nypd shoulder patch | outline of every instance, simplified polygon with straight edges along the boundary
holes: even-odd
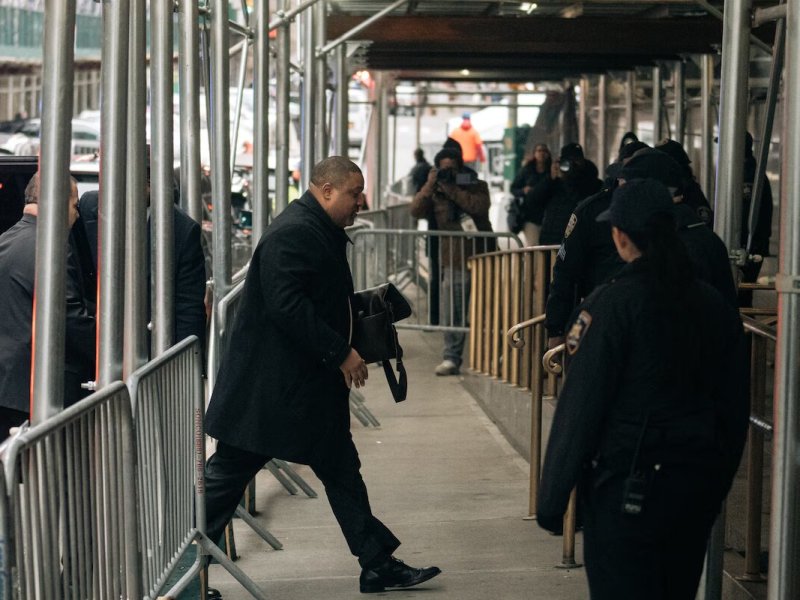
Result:
[[[578,220],[576,213],[572,213],[569,220],[564,233],[565,240],[572,232]]]
[[[589,328],[592,322],[592,316],[588,311],[582,310],[573,324],[566,337],[566,348],[570,356],[575,354],[579,348],[582,340]]]

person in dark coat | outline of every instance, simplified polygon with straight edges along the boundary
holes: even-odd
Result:
[[[750,214],[756,171],[756,162],[753,151],[753,136],[747,131],[745,137],[745,153],[743,179],[742,226],[740,241],[741,247],[749,250],[750,254],[759,255],[763,258],[769,256],[769,249],[772,226],[773,202],[771,186],[765,174],[763,181],[763,190],[761,195],[756,223],[752,233],[752,245],[748,248],[748,237],[750,229]],[[755,283],[763,265],[763,261],[751,262],[740,268],[742,273],[742,282]],[[752,306],[752,291],[742,291],[740,295],[740,305],[745,306]]]
[[[417,148],[414,152],[415,164],[412,168],[409,174],[411,179],[414,193],[417,193],[426,182],[431,165],[426,159],[424,155],[424,151],[420,148]]]
[[[713,227],[713,211],[710,204],[694,175],[689,157],[682,145],[674,139],[664,139],[653,147],[669,156],[681,167],[682,177],[683,203],[694,211],[700,220],[710,227]]]
[[[206,325],[205,297],[206,283],[205,260],[202,244],[202,232],[199,224],[190,217],[176,204],[173,211],[174,249],[173,259],[174,263],[174,342],[176,343],[191,335],[197,336],[201,344],[204,344]],[[96,272],[98,253],[98,191],[93,190],[84,193],[81,198],[79,208]],[[148,290],[151,278],[150,243],[150,220],[148,215],[147,252],[146,258]],[[149,168],[147,192],[149,205]],[[147,301],[149,306],[150,296],[148,292]]]
[[[693,600],[703,566],[708,535],[734,477],[745,442],[749,415],[743,328],[737,311],[712,287],[694,277],[689,257],[676,234],[670,193],[655,180],[633,180],[615,191],[610,209],[597,218],[610,220],[614,242],[626,265],[610,284],[599,287],[578,307],[567,337],[567,374],[553,420],[537,502],[537,522],[548,531],[560,531],[571,490],[577,485],[584,521],[584,557],[592,600]]]
[[[10,427],[20,426],[29,416],[30,406],[33,308],[35,273],[36,238],[39,192],[39,176],[37,172],[25,188],[25,205],[22,218],[0,237],[0,287],[4,291],[0,295],[0,346],[0,439],[5,439]],[[83,280],[73,247],[70,242],[64,249],[66,256],[66,313],[64,405],[70,406],[89,393],[79,385],[93,378],[95,354],[95,322],[88,308],[83,288]],[[77,217],[77,183],[71,179],[68,222],[71,228]]]
[[[530,200],[526,200],[526,206],[530,206],[530,210],[542,210],[543,214],[539,243],[543,245],[553,245],[560,244],[572,212],[580,201],[600,191],[602,182],[598,178],[597,167],[584,157],[582,146],[576,143],[569,143],[561,149],[559,160],[553,163],[551,177],[544,180],[533,189]]]
[[[391,556],[401,543],[372,513],[365,485],[360,474],[360,462],[351,434],[348,401],[351,386],[362,387],[368,376],[367,366],[351,345],[353,283],[346,257],[348,238],[343,229],[353,223],[363,203],[364,180],[359,168],[345,157],[327,157],[312,169],[309,190],[272,221],[254,252],[243,291],[241,306],[232,327],[231,339],[235,341],[223,355],[206,417],[207,433],[218,440],[217,452],[207,461],[206,476],[207,533],[215,542],[232,516],[248,482],[272,457],[309,465],[325,487],[329,502],[352,552],[361,564],[360,590],[366,593],[379,592],[389,587],[407,587],[424,582],[441,572],[437,567],[414,569]]]
[[[536,144],[532,152],[526,153],[521,167],[510,187],[512,197],[513,209],[516,223],[509,222],[509,229],[514,233],[524,232],[526,246],[534,246],[538,244],[542,221],[544,215],[542,207],[533,207],[532,192],[539,183],[550,177],[552,162],[550,151],[546,144]]]

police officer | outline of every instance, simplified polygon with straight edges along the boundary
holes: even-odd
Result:
[[[619,257],[612,241],[608,222],[596,222],[596,217],[609,207],[613,189],[608,187],[579,204],[570,218],[557,257],[547,303],[545,324],[549,339],[548,345],[552,348],[564,341],[564,331],[571,313],[577,302],[586,297],[598,285],[606,281],[618,271],[624,263]],[[625,181],[640,178],[653,178],[665,185],[672,193],[680,237],[686,245],[697,276],[719,290],[732,306],[737,306],[735,285],[726,247],[719,237],[703,222],[694,209],[683,202],[680,166],[666,154],[650,148],[641,148],[617,172],[618,184],[624,185]]]
[[[680,166],[667,154],[655,149],[639,150],[629,162],[625,164],[619,174],[619,182],[624,185],[624,181],[641,178],[655,178],[669,188],[672,194],[679,237],[685,245],[697,277],[715,287],[733,307],[738,307],[737,293],[728,251],[724,243],[710,228],[695,204],[688,202],[679,170]]]
[[[665,139],[654,146],[655,150],[665,153],[676,162],[681,170],[682,178],[683,202],[692,209],[700,220],[710,227],[713,227],[713,212],[709,202],[696,179],[690,165],[691,161],[682,145],[675,140]]]
[[[610,283],[597,288],[578,308],[567,336],[568,374],[557,406],[546,454],[537,507],[538,524],[549,531],[559,531],[571,490],[576,484],[584,516],[584,555],[592,600],[693,600],[702,569],[707,537],[737,469],[746,436],[749,408],[744,377],[742,325],[736,310],[712,287],[694,277],[687,252],[676,233],[670,192],[655,180],[632,180],[615,190],[611,207],[597,218],[611,221],[613,242],[626,265]]]

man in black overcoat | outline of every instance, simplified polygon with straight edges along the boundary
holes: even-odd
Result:
[[[10,428],[20,425],[29,417],[31,381],[32,332],[35,272],[36,241],[39,191],[39,176],[37,172],[25,188],[25,205],[21,219],[0,237],[0,312],[3,316],[0,320],[0,441],[6,438]],[[87,394],[79,385],[93,377],[95,352],[95,323],[87,304],[80,267],[70,243],[63,248],[66,258],[66,315],[64,405],[69,407]],[[72,179],[69,199],[68,226],[72,226],[77,218],[77,183]]]
[[[195,221],[178,206],[174,204],[173,211],[174,247],[173,261],[174,287],[174,342],[176,343],[191,335],[197,336],[202,346],[205,340],[206,314],[204,301],[206,286],[205,258],[202,244],[202,234],[200,224]],[[81,198],[79,208],[95,272],[97,272],[98,244],[98,190],[92,190],[84,193]],[[150,297],[151,264],[150,257],[151,238],[150,219],[148,215],[147,246],[147,270],[146,283],[148,291],[146,296],[149,307]],[[147,193],[149,205],[149,167],[148,169]],[[96,287],[96,275],[94,275],[93,287]]]
[[[259,242],[252,259],[243,292],[242,303],[233,325],[230,347],[224,353],[206,417],[207,433],[220,442],[206,467],[207,535],[214,541],[218,540],[241,498],[247,484],[270,458],[278,458],[309,465],[324,485],[331,506],[351,551],[361,564],[360,590],[364,593],[382,592],[387,587],[409,587],[430,579],[441,571],[435,567],[414,569],[391,556],[401,542],[372,514],[356,448],[351,437],[348,400],[351,386],[363,387],[368,375],[366,364],[351,346],[353,282],[346,257],[347,236],[343,229],[352,224],[364,202],[364,179],[359,168],[347,158],[334,156],[320,161],[311,171],[309,190],[275,219]]]

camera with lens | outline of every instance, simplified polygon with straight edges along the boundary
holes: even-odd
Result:
[[[453,169],[448,168],[439,170],[436,177],[438,182],[454,184],[460,186],[466,186],[474,184],[477,180],[477,176],[473,173],[469,171],[456,171]]]
[[[437,171],[436,178],[437,182],[446,183],[456,183],[456,173],[453,169],[447,168],[445,169],[441,169]]]

